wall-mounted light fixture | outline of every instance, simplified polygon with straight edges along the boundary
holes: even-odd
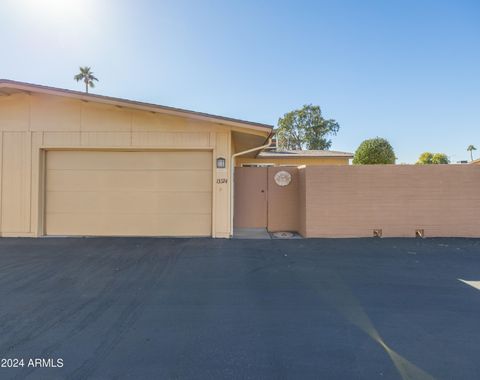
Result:
[[[226,159],[222,157],[218,157],[216,160],[216,168],[219,169],[225,169],[226,167]]]

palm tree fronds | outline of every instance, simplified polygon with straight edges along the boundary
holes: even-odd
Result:
[[[76,75],[74,76],[74,80],[78,81],[76,82],[83,81],[85,84],[85,90],[88,94],[88,88],[91,87],[95,87],[94,82],[95,81],[99,81],[97,77],[96,78],[91,68],[92,67],[84,66],[80,66],[79,69],[80,72]]]

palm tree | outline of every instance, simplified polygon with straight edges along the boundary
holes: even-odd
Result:
[[[473,161],[473,151],[476,150],[477,150],[475,146],[474,145],[470,145],[467,147],[467,151],[469,151],[471,156],[471,161]]]
[[[83,80],[85,84],[85,90],[87,94],[90,86],[92,88],[95,88],[94,81],[98,81],[98,80],[94,75],[90,67],[84,66],[86,67],[80,67],[80,73],[74,76],[74,79],[78,82]]]

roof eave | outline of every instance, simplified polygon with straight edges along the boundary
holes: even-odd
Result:
[[[94,94],[89,94],[77,91],[65,89],[4,79],[0,79],[0,88],[12,88],[20,91],[41,93],[50,95],[67,97],[88,102],[93,102],[146,111],[167,114],[177,116],[186,117],[209,122],[213,122],[245,129],[252,129],[271,133],[273,126],[265,124],[247,121],[221,116],[172,107],[137,101]]]
[[[260,158],[347,158],[351,159],[355,156],[352,154],[336,154],[316,155],[308,155],[296,154],[298,155],[292,154],[270,154],[262,155],[260,152],[258,156]]]

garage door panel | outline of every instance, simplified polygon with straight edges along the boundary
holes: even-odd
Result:
[[[106,236],[110,235],[151,236],[211,236],[212,182],[212,152],[111,152],[89,151],[48,151],[46,163],[46,235],[93,235]]]
[[[165,170],[145,171],[137,170],[133,171],[123,170],[56,170],[48,169],[47,191],[114,191],[120,189],[128,191],[192,191],[211,191],[212,185],[212,174],[211,170]]]
[[[77,214],[62,213],[60,214],[47,214],[48,223],[47,224],[46,235],[71,236],[180,236],[207,236],[211,235],[211,214],[176,215],[136,214],[115,214],[115,223],[112,223],[112,216],[108,214],[95,213],[89,214],[82,214],[79,219]]]
[[[203,151],[189,151],[186,155],[186,151],[138,152],[96,151],[52,151],[48,153],[49,157],[49,168],[57,170],[117,170],[121,168],[125,170],[176,170],[187,169],[192,170],[212,168],[211,153]]]
[[[211,192],[137,192],[133,191],[113,192],[77,192],[69,191],[67,192],[48,192],[46,200],[48,204],[49,213],[77,213],[81,214],[98,212],[103,213],[121,214],[126,213],[165,214],[172,214],[172,204],[176,205],[173,213],[182,214],[210,213],[212,204],[212,199]]]

